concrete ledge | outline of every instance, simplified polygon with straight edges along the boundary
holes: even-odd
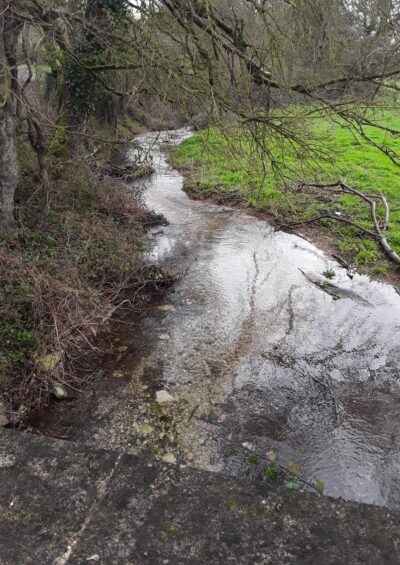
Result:
[[[103,564],[250,563],[279,565],[284,564],[400,564],[400,512],[308,494],[293,492],[269,483],[254,483],[192,469],[178,467],[111,452],[89,450],[76,445],[5,430],[0,432],[0,565],[99,563]]]

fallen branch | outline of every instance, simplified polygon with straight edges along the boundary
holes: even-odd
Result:
[[[301,269],[299,267],[299,270],[307,280],[319,288],[324,292],[330,295],[333,299],[337,300],[337,299],[341,297],[336,293],[337,287],[327,282],[326,281],[322,282],[315,278],[311,277],[307,274]]]
[[[400,266],[400,257],[391,247],[385,235],[390,219],[390,208],[385,197],[381,192],[378,196],[385,210],[385,218],[382,226],[380,225],[377,215],[377,203],[373,196],[365,194],[358,190],[351,187],[342,181],[338,181],[330,184],[321,184],[311,183],[303,186],[326,189],[332,189],[339,188],[342,193],[354,195],[366,202],[370,206],[372,222],[374,226],[374,230],[368,229],[357,223],[338,214],[327,211],[323,214],[314,218],[301,222],[292,223],[281,227],[289,228],[298,225],[319,221],[323,219],[328,220],[332,220],[354,227],[363,233],[376,240],[386,255],[394,262]]]
[[[351,279],[355,278],[354,277],[355,270],[353,265],[348,263],[347,261],[338,255],[334,254],[333,253],[333,258],[334,258],[345,268],[347,272],[347,276]]]

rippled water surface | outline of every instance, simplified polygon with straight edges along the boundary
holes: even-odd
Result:
[[[307,242],[295,236],[274,231],[267,223],[228,209],[192,201],[182,192],[182,177],[170,168],[156,146],[153,153],[157,173],[149,183],[146,196],[148,205],[168,218],[171,225],[154,235],[152,258],[163,264],[187,271],[169,299],[177,309],[166,317],[163,328],[171,337],[159,348],[163,361],[163,380],[181,401],[198,407],[195,413],[203,419],[193,418],[182,438],[184,449],[190,449],[201,465],[227,468],[233,473],[249,472],[241,456],[228,457],[222,442],[209,450],[202,445],[205,424],[214,422],[218,437],[232,437],[232,441],[250,441],[260,453],[275,449],[283,460],[290,458],[300,465],[307,478],[322,477],[330,494],[381,504],[400,505],[400,411],[400,298],[392,288],[359,275],[350,281],[344,270]],[[315,277],[331,267],[337,275],[335,284],[354,293],[335,301],[305,278],[299,268]],[[143,142],[148,143],[153,136],[144,136]]]
[[[145,134],[138,141],[152,152],[156,172],[146,183],[146,205],[167,217],[169,226],[154,228],[150,235],[149,258],[170,271],[183,274],[178,282],[141,322],[141,340],[133,336],[121,365],[125,375],[124,384],[98,398],[92,422],[85,432],[88,442],[107,447],[120,447],[133,452],[149,450],[161,456],[167,454],[184,463],[243,476],[258,476],[259,468],[248,463],[239,446],[246,441],[260,454],[274,449],[283,463],[290,459],[300,465],[305,479],[323,478],[328,494],[361,501],[400,507],[400,401],[400,297],[393,288],[357,275],[351,281],[343,269],[308,242],[296,236],[274,231],[268,223],[230,209],[189,199],[182,190],[182,175],[168,166],[162,148],[166,140],[176,144],[189,133],[182,131],[171,134]],[[307,279],[300,269],[313,278],[330,268],[336,272],[334,283],[341,289],[341,299],[335,300]],[[161,406],[155,402],[156,390],[166,389],[175,401]]]

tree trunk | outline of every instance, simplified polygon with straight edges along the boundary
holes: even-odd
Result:
[[[42,185],[46,200],[45,211],[46,215],[50,210],[50,201],[51,197],[47,158],[48,147],[43,130],[39,122],[36,118],[28,116],[27,120],[28,126],[28,137],[31,145],[36,154]]]
[[[18,181],[18,164],[15,143],[15,121],[13,116],[6,107],[0,110],[0,230],[14,223],[14,197]]]
[[[19,170],[15,143],[16,131],[16,101],[18,97],[19,83],[18,85],[17,52],[18,38],[21,28],[20,22],[6,9],[0,16],[0,231],[6,226],[12,225],[14,221],[14,197],[17,186]]]

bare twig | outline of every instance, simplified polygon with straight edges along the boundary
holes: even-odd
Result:
[[[371,211],[371,218],[374,226],[374,230],[368,229],[350,219],[337,214],[326,213],[320,216],[301,222],[286,225],[280,227],[291,227],[297,225],[319,221],[325,219],[337,221],[353,227],[375,239],[379,244],[386,255],[390,259],[398,265],[400,265],[400,257],[392,248],[388,242],[385,233],[388,227],[390,219],[390,209],[387,200],[381,192],[378,196],[385,210],[385,219],[381,227],[377,215],[377,205],[376,201],[373,197],[362,192],[350,186],[341,180],[334,183],[328,184],[309,183],[305,186],[324,189],[330,189],[339,188],[344,193],[356,196],[367,203],[370,207]]]

